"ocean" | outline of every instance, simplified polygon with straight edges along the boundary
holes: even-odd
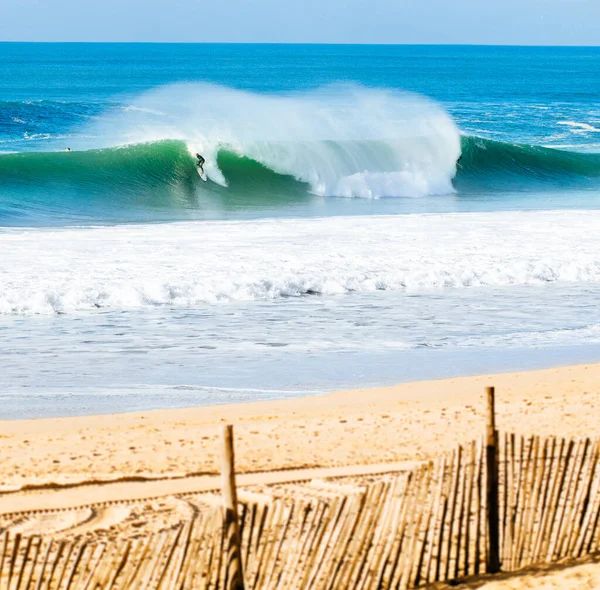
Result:
[[[396,382],[600,360],[600,48],[302,45],[58,44],[0,43],[0,418],[59,416],[283,398]],[[193,155],[199,151],[206,159],[207,183],[199,179]]]

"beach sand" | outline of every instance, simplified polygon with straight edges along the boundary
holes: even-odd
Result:
[[[524,590],[528,589],[545,590],[598,590],[600,586],[600,562],[597,556],[590,556],[576,562],[567,560],[560,563],[538,566],[511,573],[492,576],[485,575],[468,580],[457,587],[465,589],[492,590]],[[434,585],[435,590],[449,590],[458,586],[439,583]]]
[[[220,424],[234,423],[237,471],[255,486],[285,479],[285,470],[308,469],[303,478],[319,477],[329,469],[345,467],[346,477],[365,473],[367,465],[428,459],[484,433],[485,386],[496,386],[498,429],[517,433],[574,437],[596,437],[600,407],[600,364],[554,368],[548,370],[457,378],[370,389],[344,391],[299,399],[113,415],[0,422],[0,440],[3,450],[0,461],[2,490],[15,492],[1,497],[0,512],[6,515],[1,525],[15,532],[48,532],[76,534],[114,536],[134,526],[136,533],[156,531],[186,517],[191,507],[173,496],[176,486],[197,484],[198,491],[214,489],[219,467]],[[488,588],[550,587],[598,588],[600,566],[590,563],[563,570],[546,572],[544,576],[529,574],[516,585],[514,577],[489,582]],[[46,499],[57,491],[62,493],[61,507],[79,506],[78,510],[24,519],[6,514],[27,505],[43,510]],[[82,507],[116,490],[118,498],[143,498],[152,485],[151,500],[97,510]],[[121,482],[108,487],[98,482]],[[134,479],[153,479],[148,484]]]
[[[237,470],[242,473],[297,468],[367,464],[431,458],[459,443],[467,442],[484,432],[484,389],[488,384],[496,387],[498,429],[525,434],[595,437],[598,431],[597,417],[600,410],[600,364],[554,368],[548,370],[458,378],[403,384],[391,387],[336,392],[328,395],[288,400],[112,415],[0,422],[0,441],[3,450],[0,461],[2,490],[17,489],[25,485],[57,484],[116,479],[126,476],[171,476],[218,473],[219,424],[234,423]]]

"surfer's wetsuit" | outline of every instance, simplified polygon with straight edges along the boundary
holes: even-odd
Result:
[[[197,167],[201,170],[202,174],[204,174],[203,164],[205,163],[205,158],[199,154],[197,152],[196,157],[198,159],[197,163]]]

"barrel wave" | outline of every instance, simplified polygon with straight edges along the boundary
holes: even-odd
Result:
[[[204,84],[166,86],[139,96],[132,107],[103,115],[86,126],[73,141],[73,151],[7,153],[0,155],[0,224],[48,221],[109,222],[116,220],[156,221],[189,217],[188,213],[240,204],[248,208],[267,202],[272,206],[313,197],[421,197],[452,194],[476,196],[480,191],[533,190],[540,186],[593,187],[600,185],[600,154],[572,152],[532,145],[497,142],[479,137],[461,136],[456,124],[441,106],[423,97],[396,91],[349,86],[337,86],[309,92],[274,95],[253,93]],[[200,181],[193,156],[196,151],[204,155],[209,182]]]

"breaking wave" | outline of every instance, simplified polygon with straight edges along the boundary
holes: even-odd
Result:
[[[420,96],[388,90],[378,90],[352,86],[337,86],[316,91],[283,95],[264,95],[204,84],[166,86],[142,95],[131,105],[103,116],[83,129],[71,152],[28,152],[0,154],[0,221],[18,217],[59,218],[69,214],[78,219],[109,220],[128,211],[148,211],[148,220],[154,219],[155,209],[196,208],[200,201],[242,199],[249,204],[267,198],[311,195],[346,197],[410,197],[506,189],[511,187],[564,186],[586,183],[596,186],[600,178],[600,154],[572,152],[537,146],[505,143],[477,137],[461,136],[450,116],[438,105]],[[192,155],[197,151],[204,155],[209,182],[199,180]]]

